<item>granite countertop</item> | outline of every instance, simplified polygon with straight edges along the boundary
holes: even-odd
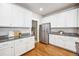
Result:
[[[20,37],[10,37],[10,38],[5,36],[1,37],[0,38],[0,43],[9,41],[16,40],[23,38],[27,38],[32,36],[34,36],[29,34],[27,35],[28,34],[24,34]]]
[[[61,34],[58,32],[52,32],[49,34],[57,35],[66,36],[75,37],[79,37],[79,34],[75,33],[65,33]]]

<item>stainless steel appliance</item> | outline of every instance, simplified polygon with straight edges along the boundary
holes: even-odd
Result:
[[[76,44],[76,55],[79,56],[79,42],[74,43]]]
[[[49,44],[49,35],[51,28],[51,24],[49,23],[45,23],[41,25],[40,26],[39,31],[40,29],[39,34],[39,38],[40,42],[42,42],[48,44]]]

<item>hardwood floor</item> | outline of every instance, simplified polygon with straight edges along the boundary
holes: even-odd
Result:
[[[37,45],[36,43],[36,48],[35,48],[32,50],[24,54],[23,56],[75,56],[75,53],[73,53],[69,51],[65,50],[61,48],[55,47],[57,46],[42,44],[44,43],[38,43]]]

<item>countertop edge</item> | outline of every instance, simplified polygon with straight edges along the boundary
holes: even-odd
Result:
[[[11,39],[7,38],[9,39],[2,39],[5,41],[1,41],[2,40],[1,38],[0,42],[1,43],[12,41],[17,40],[24,38],[33,37],[35,35],[30,35],[32,36],[26,36],[19,38],[15,38]]]
[[[49,33],[52,35],[57,35],[62,36],[73,37],[79,38],[79,36],[73,36],[65,35],[59,34],[55,34]]]

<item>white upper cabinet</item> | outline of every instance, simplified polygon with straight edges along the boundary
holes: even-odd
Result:
[[[79,7],[78,10],[78,16],[77,25],[79,28]]]
[[[0,4],[0,26],[3,27],[32,27],[32,12],[26,9],[14,4]]]
[[[11,5],[11,12],[12,10],[11,14],[12,20],[11,18],[12,22],[12,26],[15,27],[24,27],[25,23],[24,25],[24,10],[20,7],[16,5]]]
[[[15,27],[32,27],[32,12],[24,8],[14,5],[13,4],[12,11],[12,17],[14,24],[13,22],[14,26]]]
[[[63,24],[65,24],[63,19],[61,18],[63,17],[61,12],[60,14],[56,14],[52,17],[50,18],[52,18],[51,21],[52,27],[65,27],[65,25]]]
[[[25,10],[24,15],[25,27],[32,27],[32,12],[28,10]]]
[[[9,26],[7,27],[11,26],[11,18],[12,20],[11,15],[11,8],[9,4],[0,4],[0,25],[1,27],[4,26],[2,27],[7,26],[5,27]]]
[[[50,16],[43,18],[42,23],[51,23],[51,27],[63,27],[66,26],[62,24],[64,24],[64,20],[62,19],[62,15],[60,14],[55,14],[52,16]]]
[[[41,24],[46,23],[50,23],[50,17],[46,17],[41,20]]]
[[[77,27],[77,9],[72,9],[74,10],[68,10],[70,11],[63,12],[63,18],[65,22],[64,25],[65,23],[65,27]]]
[[[43,18],[41,22],[44,23],[49,23],[47,22],[51,23],[51,27],[77,27],[77,9],[73,9],[71,10],[70,10],[58,13],[59,14],[54,14],[50,16]]]
[[[64,47],[64,41],[63,38],[64,40],[63,36],[55,35],[50,34],[49,37],[49,43],[60,47]],[[51,37],[52,37],[52,38],[51,39]]]
[[[24,25],[24,20],[23,17],[24,19],[23,15],[24,17],[23,13],[23,9],[18,6],[11,4],[0,4],[0,26],[3,27],[23,27]]]

